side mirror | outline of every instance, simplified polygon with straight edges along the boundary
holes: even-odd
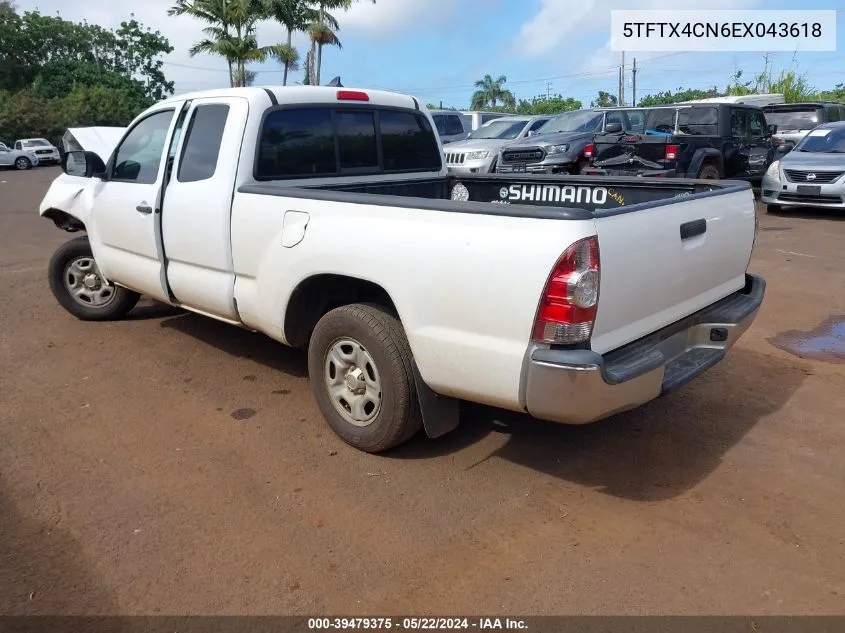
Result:
[[[64,172],[69,175],[73,176],[89,178],[104,175],[106,170],[105,164],[102,160],[96,153],[88,151],[71,151],[66,153],[62,161],[62,167]]]
[[[612,134],[622,132],[622,125],[619,123],[613,122],[615,123],[608,123],[605,128],[606,133]]]
[[[770,124],[769,123],[768,128],[769,133],[773,135],[777,133],[779,127],[775,124]]]

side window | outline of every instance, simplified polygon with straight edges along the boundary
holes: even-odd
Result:
[[[715,136],[719,134],[718,125],[718,110],[714,107],[694,107],[678,110],[678,131],[683,134],[692,135],[700,135]]]
[[[337,111],[336,116],[339,143],[340,171],[346,170],[367,168],[371,170],[379,166],[374,117],[373,111],[356,111]]]
[[[747,121],[746,110],[738,108],[730,108],[730,117],[731,135],[736,138],[742,138],[746,137]]]
[[[14,146],[14,147],[16,150],[20,150],[22,149],[22,145],[20,141],[17,141]]]
[[[482,114],[481,117],[481,121],[482,125],[492,120],[496,120],[497,119],[502,118],[502,115],[496,114]]]
[[[445,135],[456,135],[463,134],[465,130],[458,115],[448,115],[446,118],[446,128]]]
[[[139,183],[150,184],[156,181],[164,152],[167,135],[173,117],[174,111],[170,109],[154,113],[142,120],[126,135],[117,149],[115,161],[111,175],[112,179]]]
[[[446,134],[446,126],[445,119],[446,119],[445,115],[433,115],[433,118],[437,131],[441,136]]]
[[[277,110],[267,115],[261,130],[256,168],[256,178],[266,180],[336,174],[337,170],[334,129],[332,119],[332,111],[327,108],[298,108]]]
[[[442,165],[442,160],[434,134],[428,122],[424,117],[408,112],[381,110],[379,114],[379,120],[384,167],[385,172],[412,170],[426,170],[439,171]]]
[[[828,121],[833,122],[842,120],[842,106],[829,106],[828,111]]]
[[[208,179],[214,175],[222,142],[223,134],[229,112],[229,106],[224,104],[209,104],[196,107],[189,122],[177,176],[178,182],[194,182]]]
[[[755,138],[760,138],[766,136],[768,133],[768,127],[763,113],[758,111],[747,111],[749,136]]]
[[[672,109],[657,109],[649,112],[646,123],[646,130],[665,133],[673,133],[675,126],[675,122],[676,110]]]
[[[629,125],[628,127],[630,131],[639,132],[643,132],[645,129],[645,124],[646,120],[645,113],[639,111],[627,112],[627,114]]]
[[[605,126],[613,123],[617,123],[621,125],[624,130],[625,126],[625,122],[624,117],[622,113],[617,111],[607,113],[606,117]]]
[[[546,119],[541,119],[536,121],[530,126],[529,131],[533,131],[532,132],[537,130],[545,124],[548,120]]]

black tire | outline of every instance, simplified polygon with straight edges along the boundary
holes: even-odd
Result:
[[[29,159],[24,156],[21,156],[15,160],[14,164],[17,170],[27,170],[32,168],[32,163]]]
[[[710,164],[705,164],[699,173],[698,178],[705,180],[719,180],[720,176],[718,168],[714,165]]]
[[[778,205],[766,205],[766,212],[774,214],[779,213],[782,211],[782,207]]]
[[[54,296],[64,309],[81,320],[92,321],[116,320],[122,318],[136,305],[140,298],[140,294],[121,287],[103,283],[99,276],[87,236],[80,236],[69,241],[58,248],[51,259],[48,268],[48,277],[51,290]],[[84,286],[84,281],[78,278],[79,273],[73,265],[85,262],[91,275],[96,276],[99,285],[95,290],[83,289],[91,298],[94,294],[105,302],[98,305],[93,300],[85,301],[74,294],[69,286]]]
[[[379,306],[367,304],[350,304],[330,311],[317,323],[310,340],[308,354],[309,375],[317,403],[325,419],[336,434],[348,444],[368,453],[383,452],[399,445],[413,437],[422,428],[422,419],[413,375],[411,350],[399,320]],[[370,412],[372,419],[355,424],[349,419],[355,415],[349,402],[340,402],[345,396],[340,396],[337,406],[330,393],[328,383],[332,378],[330,353],[334,349],[343,348],[345,342],[359,343],[360,347],[373,360],[374,368],[367,363],[363,371],[363,381],[368,385],[376,384],[380,385],[378,409]],[[339,379],[341,368],[335,366],[334,373]],[[347,408],[346,418],[338,409]],[[354,399],[355,394],[350,390],[345,392]]]

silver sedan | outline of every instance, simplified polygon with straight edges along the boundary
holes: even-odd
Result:
[[[821,124],[796,144],[793,150],[771,164],[763,179],[761,189],[761,199],[767,206],[768,211],[773,212],[789,207],[807,207],[845,209],[845,121]]]

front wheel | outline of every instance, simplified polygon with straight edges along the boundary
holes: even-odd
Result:
[[[32,168],[32,162],[27,158],[22,156],[15,160],[15,167],[19,170],[27,170]]]
[[[340,307],[327,313],[316,325],[309,344],[308,361],[311,384],[321,413],[336,434],[349,444],[365,452],[376,453],[390,449],[408,440],[421,429],[422,421],[413,375],[411,350],[399,320],[380,307],[367,304],[353,304]]]
[[[52,293],[63,308],[81,320],[96,321],[113,320],[122,318],[135,306],[140,298],[139,294],[124,288],[111,284],[104,279],[94,259],[87,236],[81,236],[67,242],[56,251],[50,261],[48,268],[48,278]]]

